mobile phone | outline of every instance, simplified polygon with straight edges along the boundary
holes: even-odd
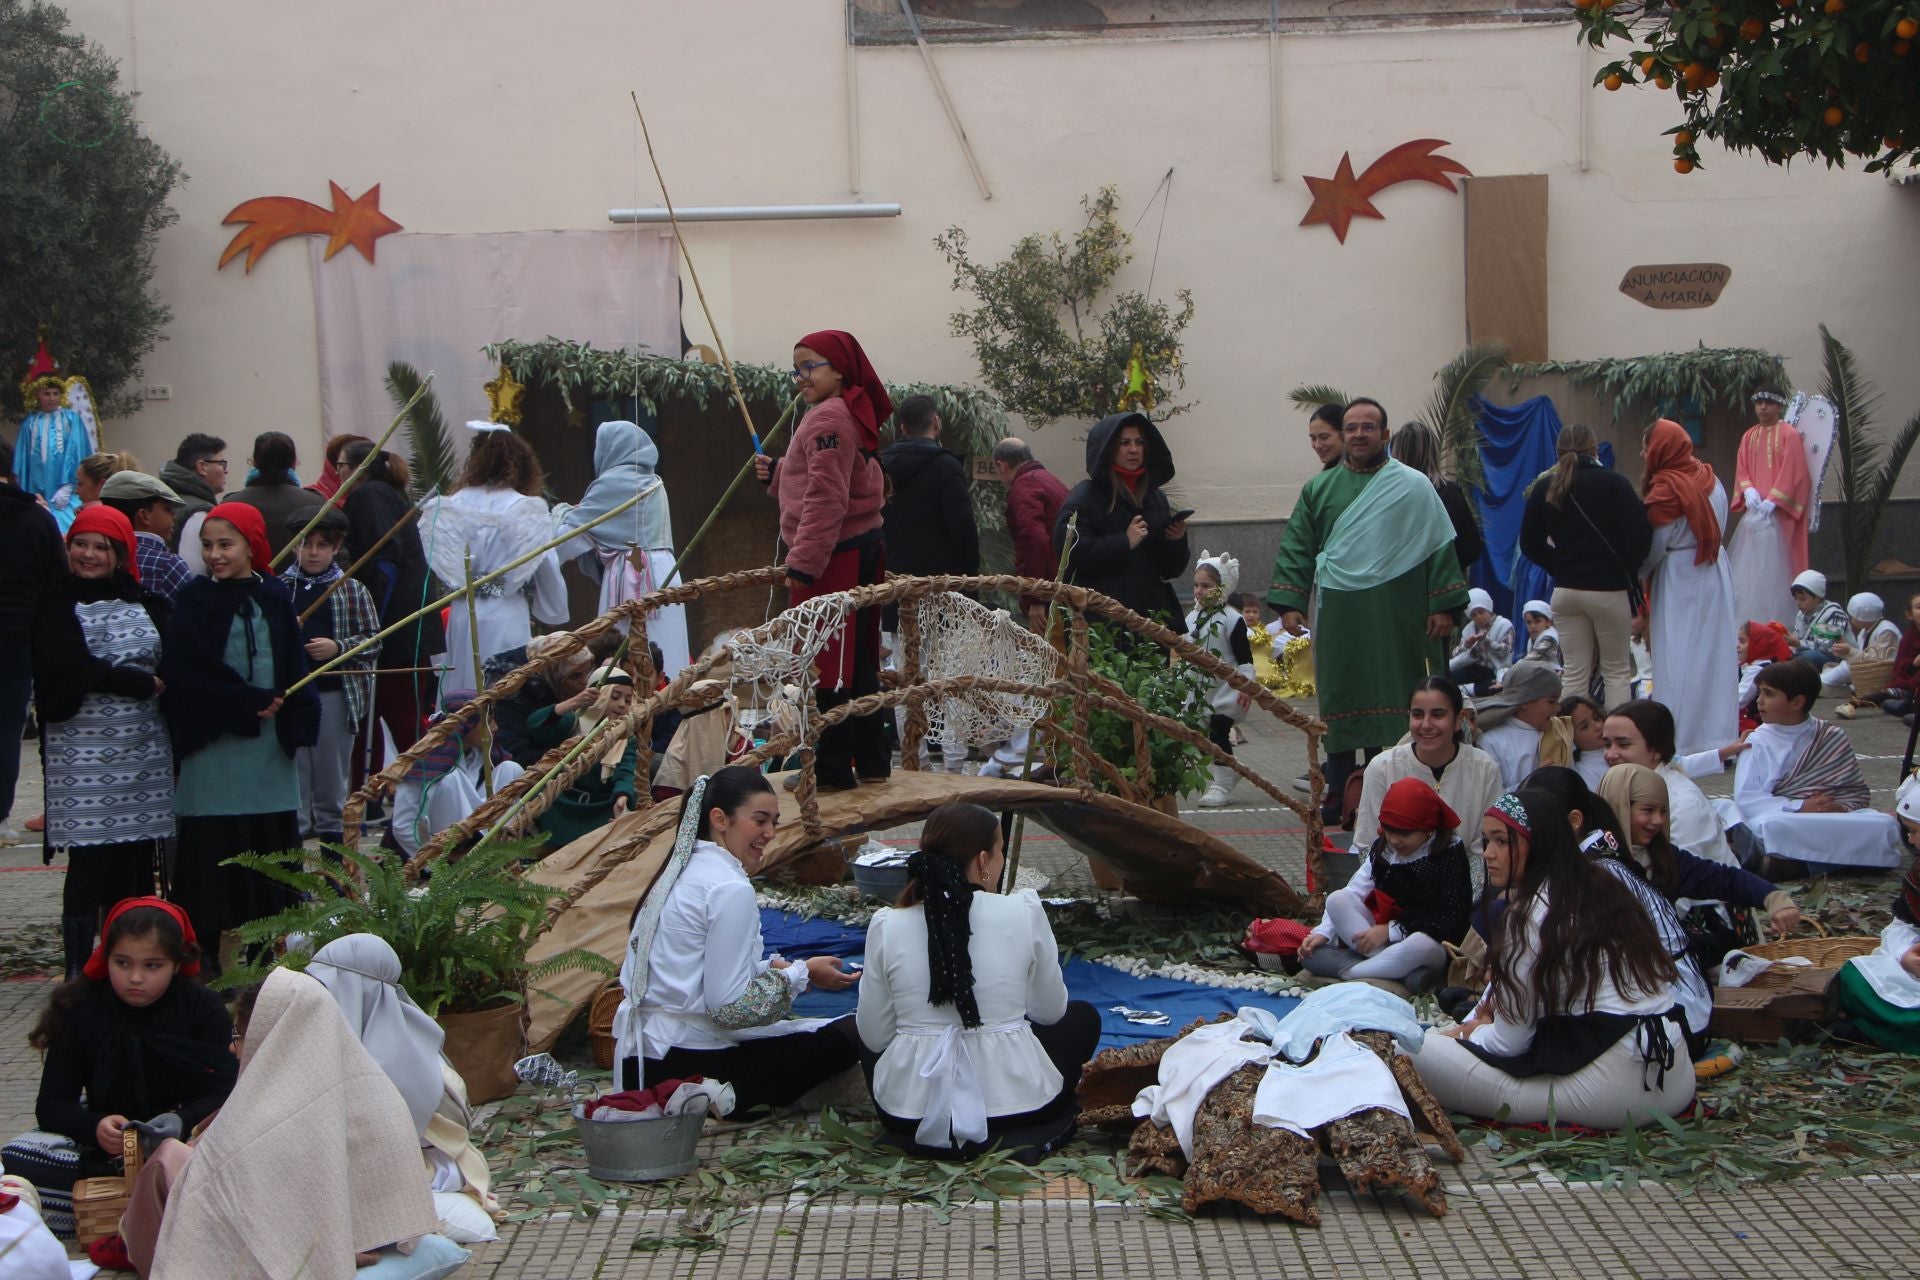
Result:
[[[1169,519],[1169,523],[1176,523],[1184,520],[1195,514],[1195,509],[1184,509],[1173,513]]]

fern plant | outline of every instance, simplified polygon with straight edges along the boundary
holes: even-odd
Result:
[[[409,883],[401,860],[380,858],[343,846],[327,846],[339,861],[301,849],[239,855],[228,862],[257,872],[303,896],[297,905],[237,929],[239,940],[255,953],[268,953],[282,939],[297,935],[302,943],[278,962],[300,970],[318,947],[347,934],[371,933],[390,943],[401,960],[401,984],[428,1015],[471,1011],[503,1001],[523,1001],[536,984],[560,972],[581,969],[612,976],[617,967],[596,953],[575,949],[531,966],[526,953],[550,903],[561,891],[532,883],[514,872],[518,861],[537,852],[532,842],[484,844],[456,861],[441,861],[422,884]],[[219,985],[236,986],[262,980],[275,963],[270,959],[228,970]]]
[[[1835,455],[1837,459],[1843,556],[1848,590],[1862,591],[1874,565],[1877,538],[1886,507],[1911,451],[1920,439],[1920,413],[1913,416],[1885,443],[1870,429],[1881,396],[1860,372],[1854,355],[1821,324],[1820,329],[1823,351],[1824,393],[1836,409]]]
[[[407,429],[411,447],[410,463],[415,491],[421,495],[437,491],[444,493],[450,488],[455,474],[454,452],[437,395],[429,389],[408,411]],[[410,363],[396,361],[389,364],[385,385],[397,409],[409,403],[425,380]]]

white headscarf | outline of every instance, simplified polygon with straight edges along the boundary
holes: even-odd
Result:
[[[1847,611],[1850,616],[1864,623],[1872,624],[1880,621],[1884,618],[1885,606],[1883,599],[1875,593],[1861,592],[1850,597],[1847,604]]]
[[[317,950],[305,971],[328,989],[364,1048],[383,1068],[405,1101],[418,1133],[423,1137],[445,1090],[439,1061],[445,1034],[437,1022],[418,1007],[400,984],[401,963],[391,944],[372,934],[347,935]]]
[[[628,421],[608,421],[597,427],[594,451],[595,476],[577,507],[556,506],[559,532],[577,528],[613,510],[649,486],[653,486],[650,495],[628,511],[590,529],[584,534],[603,552],[624,553],[634,548],[642,550],[672,550],[669,498],[656,473],[659,455],[657,445],[638,424]],[[597,561],[587,571],[598,577]],[[581,545],[577,542],[568,544],[568,550]]]

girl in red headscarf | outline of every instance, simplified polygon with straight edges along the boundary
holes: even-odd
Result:
[[[1727,496],[1710,467],[1695,456],[1691,439],[1680,424],[1661,418],[1645,436],[1643,494],[1653,531],[1652,549],[1640,575],[1649,580],[1649,632],[1655,695],[1672,710],[1678,755],[1716,749],[1734,739],[1737,731],[1736,704],[1724,695],[1738,684],[1737,637],[1733,581],[1721,538],[1728,516]]]
[[[264,519],[256,507],[228,502],[209,510],[200,530],[201,549],[211,577],[194,579],[177,595],[160,672],[167,686],[163,699],[179,769],[174,801],[179,836],[171,897],[184,907],[206,947],[209,967],[217,973],[220,933],[291,906],[291,891],[255,871],[220,865],[241,852],[271,853],[299,847],[296,751],[318,741],[320,700],[311,684],[291,695],[285,691],[308,672],[301,630],[288,590],[272,573]]]
[[[117,1173],[125,1128],[136,1123],[154,1138],[186,1136],[223,1104],[238,1075],[230,1019],[221,999],[196,980],[201,958],[193,927],[180,907],[151,896],[119,901],[107,915],[100,941],[78,976],[55,989],[28,1042],[45,1056],[35,1111],[38,1129],[15,1138],[0,1154],[7,1171],[28,1178],[41,1192],[43,1216],[55,1234],[70,1239],[75,1231],[70,1193],[76,1179]]]
[[[35,616],[32,647],[36,701],[44,730],[41,746],[46,805],[44,860],[66,851],[62,920],[67,977],[73,979],[91,950],[103,911],[120,899],[152,893],[167,841],[174,835],[172,753],[158,701],[162,686],[158,673],[170,606],[140,585],[133,530],[126,516],[110,506],[94,505],[80,509],[66,535],[68,572]]]
[[[807,335],[795,346],[793,376],[798,393],[810,407],[779,462],[756,456],[758,478],[770,485],[779,503],[781,535],[788,549],[785,565],[791,603],[884,580],[885,552],[882,530],[883,474],[877,458],[880,427],[894,412],[887,390],[851,333],[823,331]],[[823,712],[879,689],[880,608],[860,609],[831,639],[816,660],[818,702]],[[839,723],[822,733],[815,763],[817,785],[824,789],[848,789],[859,779],[879,782],[890,775],[890,755],[883,716],[875,714]]]
[[[1416,991],[1437,986],[1447,969],[1446,944],[1460,944],[1470,926],[1473,896],[1467,851],[1458,836],[1459,818],[1428,782],[1409,777],[1393,782],[1379,806],[1378,836],[1346,886],[1327,895],[1323,919],[1301,944],[1299,955],[1306,970],[1325,978],[1398,980]]]

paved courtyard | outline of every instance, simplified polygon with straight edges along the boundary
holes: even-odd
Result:
[[[1169,1221],[1132,1206],[1101,1202],[1083,1185],[1055,1183],[1026,1197],[956,1207],[943,1225],[931,1208],[843,1194],[811,1198],[798,1191],[737,1209],[720,1247],[634,1249],[635,1240],[682,1236],[687,1230],[672,1188],[655,1188],[594,1217],[544,1216],[504,1226],[500,1243],[480,1247],[467,1274],[488,1280],[636,1277],[1278,1277],[1612,1277],[1920,1277],[1920,1154],[1885,1176],[1799,1180],[1683,1194],[1647,1182],[1632,1189],[1564,1185],[1536,1167],[1501,1170],[1481,1147],[1458,1169],[1442,1164],[1451,1211],[1439,1221],[1395,1197],[1354,1196],[1329,1172],[1320,1229],[1304,1229],[1242,1213],[1205,1212],[1195,1223]],[[41,868],[38,847],[0,849],[0,945],[8,950],[54,947],[62,868]],[[0,1134],[29,1127],[39,1066],[24,1036],[50,986],[45,978],[0,981]],[[1235,807],[1187,815],[1298,882],[1303,851],[1294,815],[1243,787]],[[1905,729],[1878,714],[1851,727],[1879,805],[1889,804]],[[1244,759],[1282,784],[1303,770],[1298,736],[1256,717]],[[1044,832],[1027,836],[1025,863],[1053,877],[1053,892],[1093,892],[1082,861]],[[29,760],[15,814],[22,818],[38,809],[38,766]],[[709,1168],[725,1147],[753,1140],[754,1129],[709,1137],[702,1145]]]

